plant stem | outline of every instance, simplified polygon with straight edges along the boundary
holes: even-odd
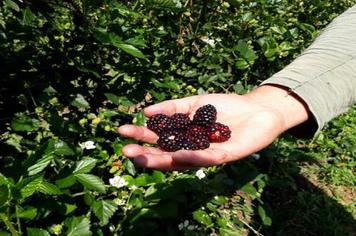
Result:
[[[0,214],[0,218],[8,228],[10,231],[12,235],[13,236],[20,236],[20,235],[16,230],[12,224],[9,220],[7,216],[5,214],[1,213]]]
[[[17,204],[15,207],[15,211],[17,222],[16,221],[17,225],[18,231],[20,235],[22,235],[21,224],[20,219],[18,215],[18,207]]]

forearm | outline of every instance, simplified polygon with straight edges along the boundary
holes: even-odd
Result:
[[[326,122],[343,112],[349,107],[356,102],[356,6],[354,6],[334,20],[321,34],[310,47],[303,52],[300,56],[284,69],[262,83],[262,85],[271,84],[283,86],[289,88],[290,92],[294,94],[304,102],[318,126],[318,131],[323,127]]]

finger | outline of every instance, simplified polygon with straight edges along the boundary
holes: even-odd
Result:
[[[136,165],[140,167],[161,170],[173,170],[173,163],[171,155],[173,154],[169,153],[164,153],[158,154],[146,153],[141,155],[140,155],[133,158]]]
[[[184,163],[176,163],[172,161],[172,153],[168,152],[164,152],[158,148],[150,147],[145,147],[135,144],[128,144],[122,149],[122,153],[126,156],[134,160],[135,164],[140,167],[147,168],[162,170],[166,171],[171,170],[180,170],[180,171],[189,169],[196,168],[195,166],[187,165]]]
[[[136,157],[145,154],[160,154],[164,153],[163,151],[157,148],[153,147],[147,147],[136,144],[127,144],[129,145],[125,145],[122,150],[123,155],[127,156],[128,157]]]
[[[132,138],[136,140],[141,141],[152,144],[156,142],[158,138],[157,134],[143,126],[127,125],[123,125],[118,128],[119,135],[120,134],[126,137]]]
[[[175,152],[172,157],[173,160],[176,165],[181,165],[195,167],[204,167],[218,165],[234,160],[232,155],[230,153],[223,150],[217,149],[213,149],[209,148],[209,149],[195,151],[183,150]]]
[[[189,97],[184,98],[165,101],[148,107],[144,109],[144,114],[149,117],[155,114],[161,114],[172,115],[175,113],[182,113],[186,114],[190,113],[194,104],[197,99],[197,96],[193,96]]]

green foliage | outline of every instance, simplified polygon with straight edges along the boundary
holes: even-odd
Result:
[[[25,1],[5,0],[0,3],[0,75],[2,84],[0,90],[0,235],[82,235],[187,234],[206,235],[210,233],[225,235],[236,235],[269,227],[274,221],[261,193],[270,183],[269,176],[256,166],[253,158],[236,164],[204,169],[209,177],[202,180],[197,179],[193,171],[182,173],[163,173],[159,171],[139,170],[121,152],[122,147],[133,141],[118,137],[116,127],[124,123],[144,124],[145,120],[142,110],[144,106],[166,99],[213,92],[231,92],[244,93],[286,65],[309,45],[323,27],[355,1],[275,1],[271,0],[189,1],[171,0],[93,1],[85,0],[63,1]],[[343,142],[341,148],[331,139],[320,136],[316,142],[333,154],[345,158],[355,155],[354,136],[347,138],[351,131],[345,130],[345,135],[337,136]],[[320,176],[339,185],[341,177],[330,168]],[[333,123],[332,132],[336,132],[344,123]],[[351,167],[345,168],[345,176],[352,176]],[[355,180],[349,180],[350,187]]]

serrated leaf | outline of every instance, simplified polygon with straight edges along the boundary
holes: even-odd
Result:
[[[71,175],[69,176],[68,176],[64,178],[57,180],[56,181],[56,185],[60,188],[67,188],[75,184],[76,183],[76,179],[75,176]]]
[[[241,40],[239,40],[237,45],[236,48],[236,49],[243,58],[247,61],[249,65],[252,65],[257,58],[257,55],[255,53],[249,46],[245,41]]]
[[[12,186],[13,185],[12,182],[10,182],[8,178],[1,173],[0,174],[0,185],[5,185]]]
[[[249,183],[245,184],[242,188],[241,186],[241,191],[242,191],[247,194],[253,197],[256,197],[257,193],[257,190],[256,189],[252,184]]]
[[[49,232],[43,229],[37,228],[26,228],[27,234],[27,236],[50,236]]]
[[[88,174],[76,174],[74,175],[81,184],[88,189],[93,190],[104,193],[106,190],[104,182],[98,177],[94,175]]]
[[[57,195],[61,194],[61,190],[55,185],[47,182],[43,180],[41,184],[38,187],[38,191],[44,193],[44,194],[53,195]]]
[[[36,15],[31,11],[29,7],[27,7],[23,12],[22,24],[24,25],[28,25],[28,26],[32,25],[33,21],[36,19]]]
[[[22,113],[17,113],[19,114],[16,114],[14,119],[12,120],[11,125],[11,129],[14,131],[34,131],[38,130],[40,122],[36,119],[33,119]]]
[[[30,206],[25,209],[21,209],[17,214],[18,217],[20,218],[33,220],[36,217],[37,213],[37,208],[33,207]]]
[[[30,166],[27,170],[29,176],[31,176],[37,174],[46,168],[55,157],[56,156],[52,153],[51,153],[44,155],[42,158],[37,161],[34,165]]]
[[[120,103],[120,97],[114,94],[110,93],[104,93],[105,97],[116,105],[119,105]]]
[[[94,168],[97,161],[97,160],[92,158],[86,157],[87,158],[83,158],[83,160],[79,161],[76,166],[75,171],[74,169],[73,174],[79,174],[88,173]]]
[[[75,153],[71,147],[65,142],[61,140],[56,140],[54,144],[54,153],[58,155],[69,156],[74,155]]]
[[[5,6],[10,8],[18,12],[20,9],[19,7],[14,1],[10,0],[5,0]]]
[[[22,198],[26,198],[30,196],[35,193],[38,189],[38,188],[41,184],[43,180],[43,177],[41,176],[38,177],[33,179],[24,180],[24,182],[29,181],[28,183],[27,183],[23,186],[21,186],[20,191]]]
[[[95,201],[92,206],[93,211],[100,221],[100,225],[102,226],[106,225],[109,221],[109,220],[118,208],[118,207],[113,201],[109,200],[98,200],[100,201]]]
[[[92,235],[92,232],[90,230],[90,223],[89,219],[83,216],[79,217],[75,217],[69,218],[65,221],[65,225],[66,225],[68,229],[65,235],[70,236],[87,236]]]
[[[89,103],[86,100],[83,95],[79,94],[78,93],[76,97],[71,103],[71,105],[76,106],[74,107],[86,109],[90,107]]]
[[[125,159],[123,163],[123,166],[126,171],[128,171],[128,173],[134,176],[136,173],[136,169],[134,165],[131,160],[127,159]]]
[[[7,144],[14,147],[17,151],[21,152],[22,150],[21,141],[23,138],[23,137],[19,135],[12,133],[14,134],[10,134],[8,139],[4,142]]]
[[[113,45],[120,49],[121,49],[125,52],[135,57],[143,59],[146,58],[144,54],[137,48],[136,47],[129,44],[119,43],[114,43]]]

